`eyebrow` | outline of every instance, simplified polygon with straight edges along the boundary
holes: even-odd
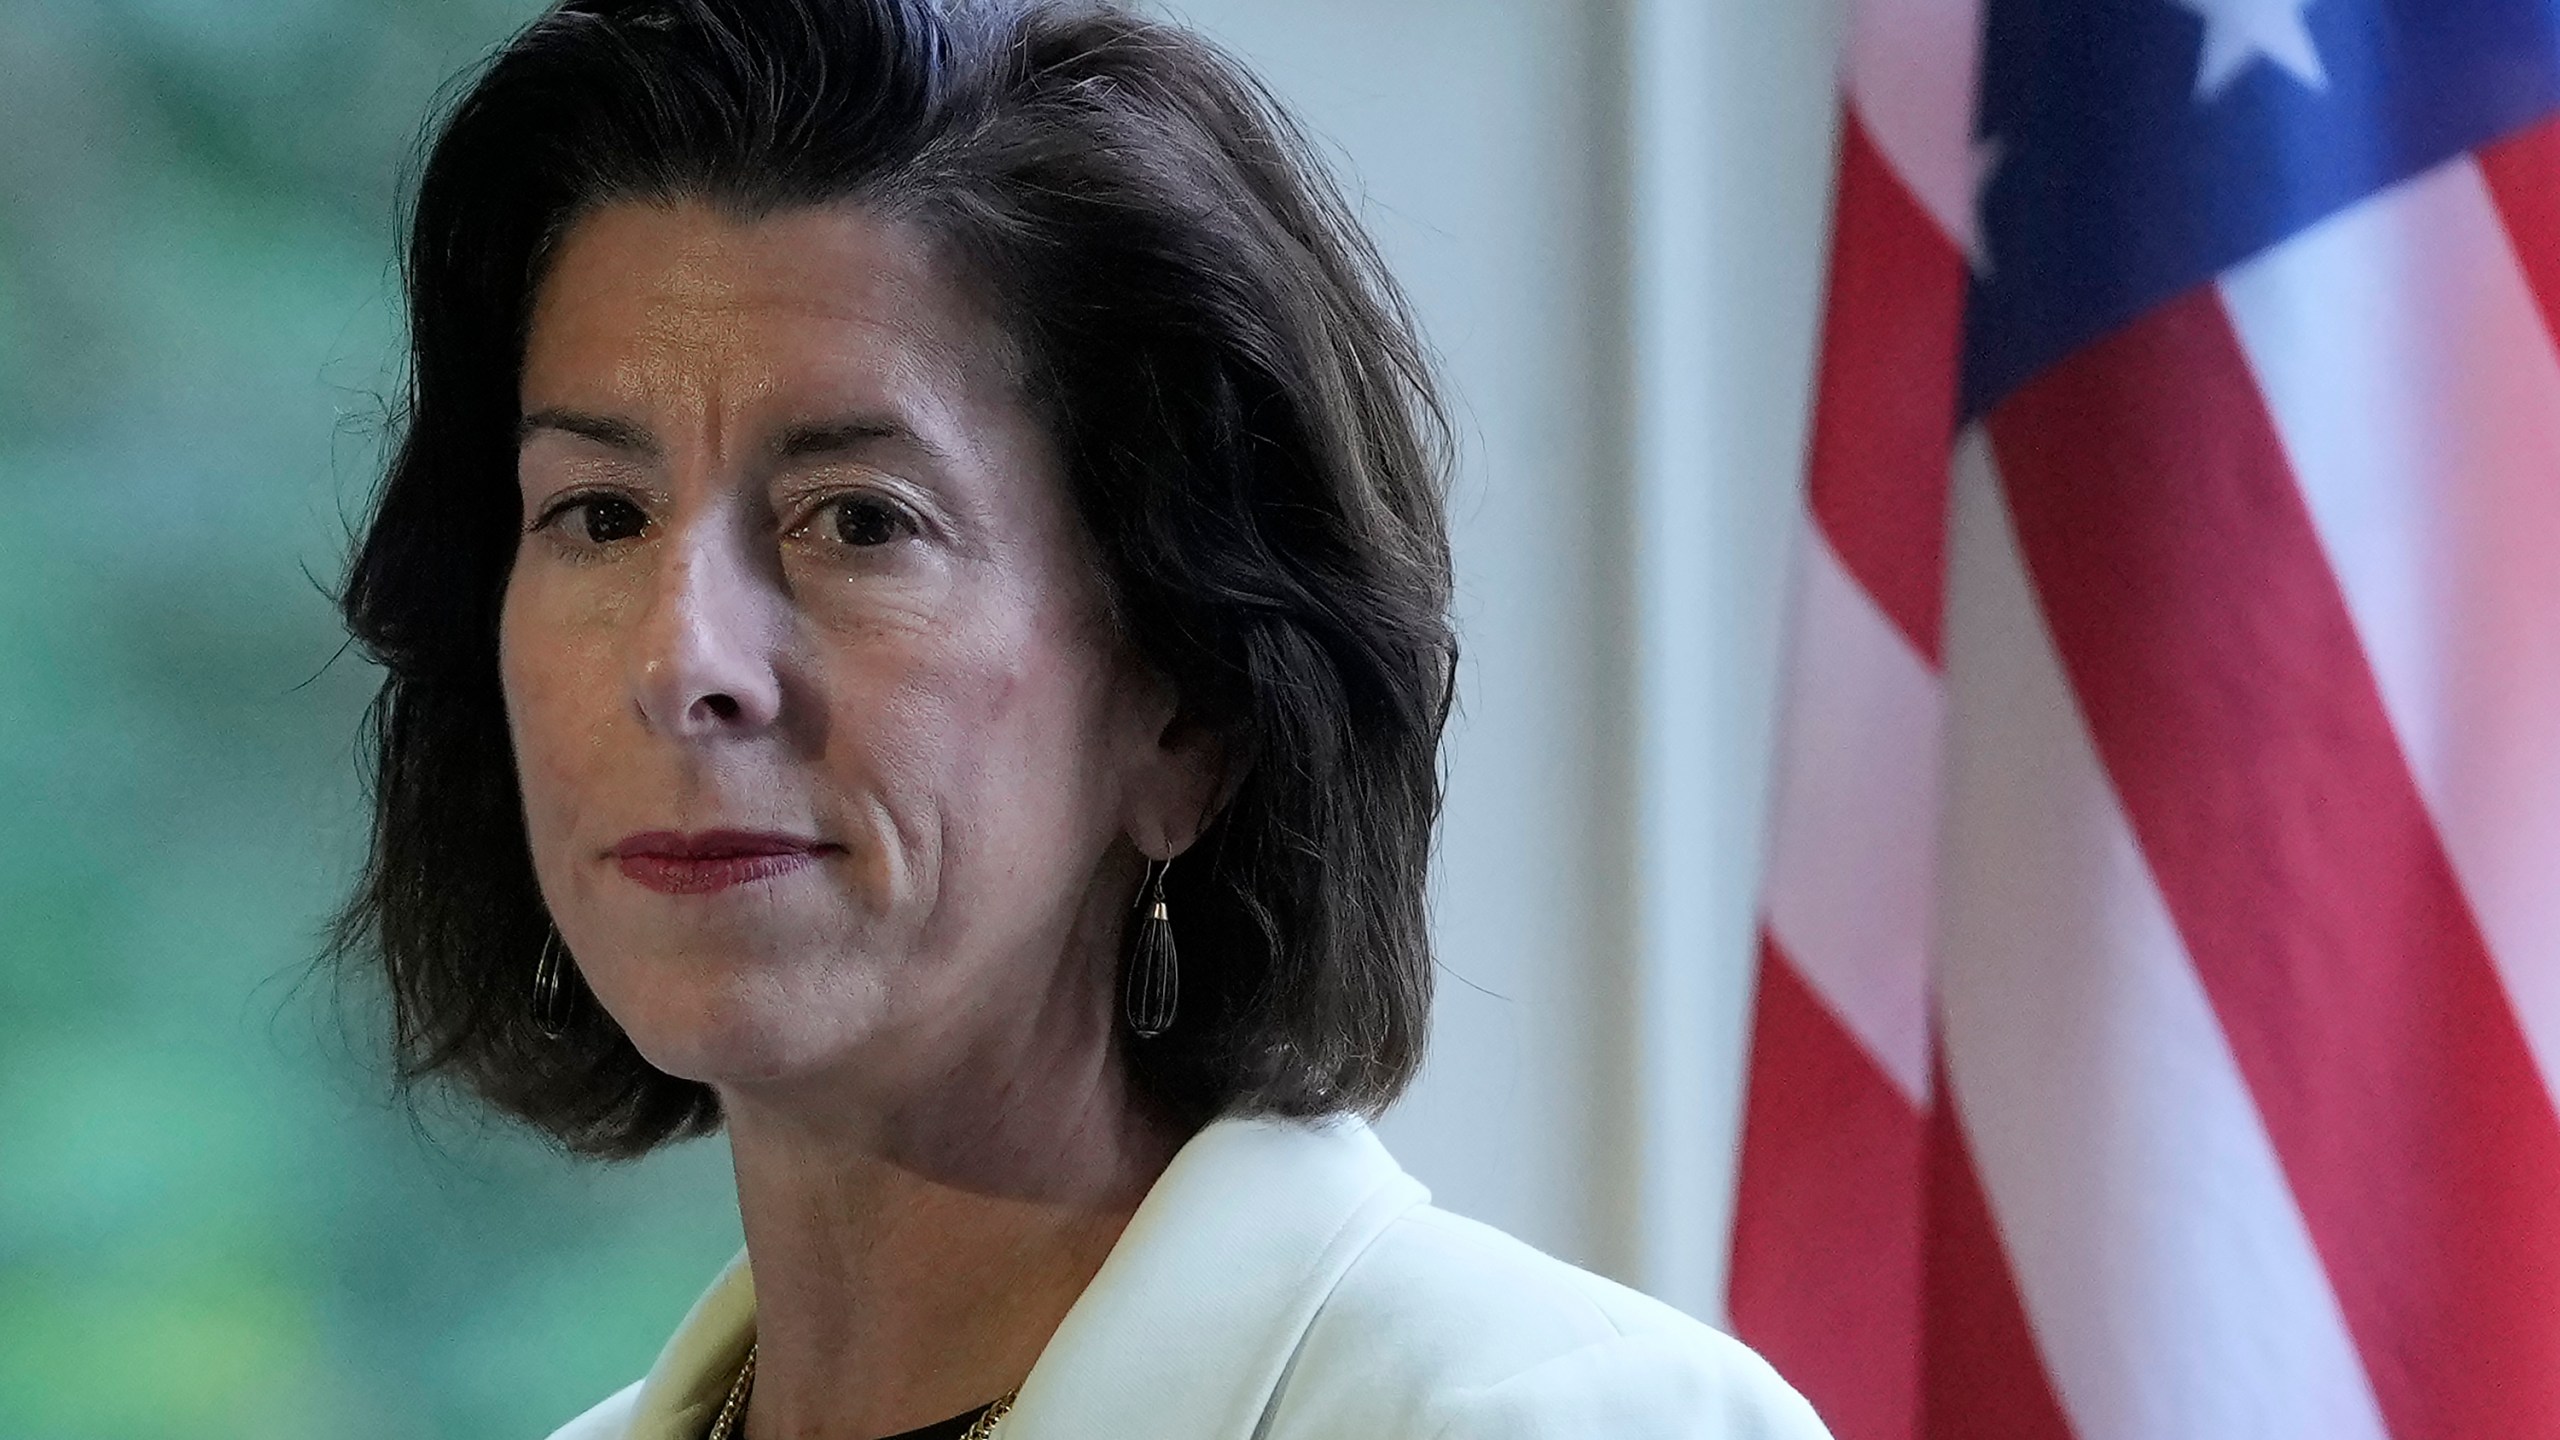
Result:
[[[539,431],[552,430],[578,436],[649,459],[661,458],[660,446],[645,428],[626,420],[558,407],[550,407],[524,415],[517,426],[519,447]]]
[[[936,460],[944,458],[941,451],[906,426],[890,420],[858,417],[794,425],[783,430],[768,448],[775,459],[785,461],[837,455],[882,442],[907,444]],[[518,425],[519,446],[539,431],[550,430],[574,435],[648,459],[661,458],[661,446],[645,428],[627,420],[560,407],[549,407],[524,415]]]
[[[854,417],[785,427],[770,447],[775,460],[788,461],[841,454],[884,442],[908,445],[935,461],[945,458],[940,450],[903,424],[883,418]]]

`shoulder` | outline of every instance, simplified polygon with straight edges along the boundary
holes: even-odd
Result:
[[[645,1377],[608,1397],[552,1433],[551,1440],[672,1440],[701,1433],[718,1401],[725,1396],[739,1362],[752,1341],[754,1314],[753,1277],[742,1253],[724,1268],[684,1317]]]
[[[553,1433],[549,1440],[622,1440],[628,1431],[641,1387],[640,1382],[634,1382],[589,1409]]]
[[[1283,1386],[1269,1440],[1351,1433],[1411,1435],[1420,1440],[1531,1440],[1537,1437],[1600,1434],[1631,1440],[1822,1440],[1826,1433],[1807,1404],[1741,1343],[1656,1300],[1556,1259],[1488,1226],[1421,1204],[1389,1224],[1344,1274],[1318,1312]]]

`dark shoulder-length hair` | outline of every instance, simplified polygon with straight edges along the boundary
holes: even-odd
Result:
[[[853,203],[927,228],[996,302],[1104,565],[1117,622],[1138,653],[1173,684],[1184,714],[1224,736],[1233,788],[1216,821],[1167,878],[1183,964],[1176,1026],[1127,1049],[1141,1091],[1191,1124],[1233,1110],[1301,1115],[1382,1110],[1411,1079],[1425,1037],[1431,978],[1425,887],[1455,657],[1445,502],[1449,433],[1407,306],[1298,128],[1250,75],[1194,34],[1099,5],[938,0],[568,0],[499,51],[435,132],[416,192],[404,268],[412,367],[393,460],[342,590],[345,622],[385,673],[367,728],[376,804],[368,862],[336,921],[331,953],[386,980],[403,1077],[451,1079],[584,1154],[632,1156],[720,1123],[712,1091],[656,1070],[590,1001],[556,1041],[536,1030],[528,995],[550,924],[530,862],[496,659],[498,609],[517,543],[516,432],[529,300],[555,244],[578,217],[606,203],[695,199],[747,218],[805,205]]]

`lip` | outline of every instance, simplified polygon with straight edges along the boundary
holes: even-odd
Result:
[[[843,848],[832,844],[786,834],[733,830],[709,830],[700,832],[654,831],[629,835],[606,851],[627,879],[654,891],[670,894],[706,894],[777,877],[813,865]]]

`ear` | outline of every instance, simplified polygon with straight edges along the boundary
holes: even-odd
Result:
[[[1135,761],[1125,827],[1133,845],[1151,860],[1169,860],[1183,853],[1205,832],[1228,796],[1227,746],[1222,735],[1178,709],[1170,699],[1170,686],[1152,736]]]

